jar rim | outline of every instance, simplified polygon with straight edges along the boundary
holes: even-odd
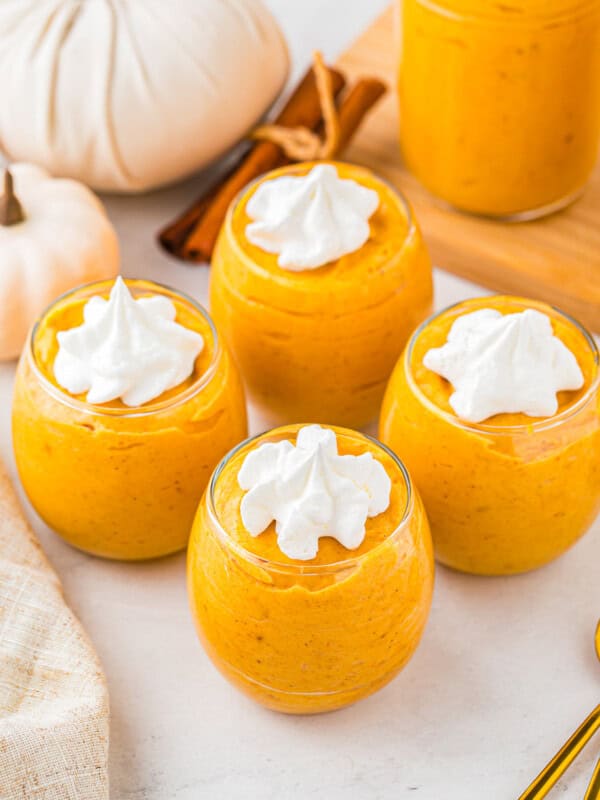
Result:
[[[520,9],[514,4],[508,3],[496,3],[494,8],[481,12],[475,9],[469,9],[462,11],[455,9],[456,3],[451,0],[413,0],[417,4],[430,11],[446,18],[454,22],[462,22],[469,21],[475,23],[489,22],[500,23],[509,26],[529,23],[534,20],[542,22],[568,22],[573,19],[573,15],[582,16],[600,10],[597,0],[563,0],[561,7],[552,12],[548,12],[546,3],[542,0],[535,9]]]
[[[431,315],[418,326],[411,336],[402,356],[404,369],[410,388],[422,404],[435,414],[454,426],[470,432],[499,436],[552,429],[576,413],[587,404],[600,385],[600,352],[593,336],[580,322],[566,312],[551,304],[518,296],[506,295],[491,295],[480,297],[473,297],[450,305]],[[476,423],[466,421],[440,407],[425,395],[415,379],[411,365],[415,345],[422,332],[437,319],[451,312],[464,308],[466,313],[474,305],[486,300],[494,302],[505,301],[521,305],[526,309],[531,307],[546,314],[549,310],[572,326],[582,335],[589,347],[593,358],[595,372],[589,386],[582,396],[572,405],[547,418],[531,418],[532,422],[525,422],[514,425],[492,425],[486,422]]]
[[[319,576],[343,572],[360,564],[365,558],[370,557],[386,544],[400,536],[410,519],[415,507],[415,491],[408,471],[401,459],[388,447],[376,438],[364,433],[337,426],[326,426],[327,428],[343,435],[366,440],[373,444],[391,458],[403,478],[407,493],[405,506],[399,521],[392,531],[377,545],[361,554],[330,563],[312,565],[308,562],[287,563],[266,558],[250,551],[231,537],[221,522],[215,506],[215,491],[217,482],[223,471],[232,459],[245,448],[249,448],[260,440],[267,437],[297,433],[305,425],[301,423],[277,427],[247,438],[241,442],[226,454],[217,465],[211,476],[206,492],[206,504],[209,518],[222,544],[248,562],[267,571],[292,575]]]
[[[242,188],[233,199],[228,208],[224,222],[223,229],[231,233],[231,242],[238,258],[246,258],[251,261],[256,271],[271,279],[273,274],[249,257],[243,249],[237,237],[233,235],[233,219],[237,209],[254,187],[270,175],[277,177],[290,174],[297,170],[322,164],[349,166],[360,173],[369,174],[378,182],[389,190],[397,200],[400,208],[406,219],[407,228],[402,247],[417,234],[417,225],[414,213],[406,196],[392,183],[369,168],[350,162],[333,159],[323,159],[325,160],[296,162],[267,171],[259,175]],[[332,261],[322,265],[318,268],[295,271],[281,269],[281,272],[291,279],[296,275],[304,275],[308,272],[318,273],[321,268],[329,266],[336,262]]]
[[[29,333],[26,352],[31,369],[46,392],[63,405],[82,413],[102,417],[134,418],[147,416],[177,407],[198,394],[214,377],[221,353],[221,342],[216,328],[207,310],[189,295],[165,284],[148,279],[138,278],[123,278],[128,288],[145,288],[163,296],[172,295],[188,304],[195,312],[199,313],[209,327],[214,343],[214,348],[211,360],[205,371],[189,386],[169,399],[157,402],[150,401],[142,406],[129,408],[108,407],[102,404],[92,404],[74,397],[52,383],[44,373],[39,364],[35,354],[35,340],[40,325],[51,311],[60,303],[81,292],[90,293],[95,290],[102,291],[114,284],[114,279],[105,279],[82,284],[61,294],[47,306],[34,323]]]

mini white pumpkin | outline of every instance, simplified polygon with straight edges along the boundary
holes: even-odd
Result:
[[[100,201],[87,187],[73,180],[52,178],[44,169],[28,164],[12,164],[9,171],[4,171],[4,193],[0,198],[0,360],[7,360],[19,355],[31,325],[43,310],[60,294],[83,283],[113,277],[118,273],[119,254],[117,237]]]
[[[259,120],[282,89],[287,74],[288,58],[285,41],[274,19],[259,0],[20,0],[0,0],[0,147],[10,160],[35,162],[56,175],[74,178],[99,191],[138,192],[177,180],[201,168],[231,147]]]

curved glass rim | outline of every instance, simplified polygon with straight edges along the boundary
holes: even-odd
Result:
[[[129,418],[146,416],[175,407],[185,402],[202,390],[214,376],[221,352],[221,345],[217,330],[207,310],[189,295],[165,284],[142,278],[126,278],[122,276],[128,287],[144,286],[157,289],[159,294],[169,293],[183,300],[202,316],[207,323],[213,337],[214,349],[211,360],[205,371],[186,389],[170,398],[159,402],[150,402],[142,406],[129,408],[114,408],[99,404],[93,404],[77,399],[53,384],[42,371],[35,356],[34,342],[40,324],[55,306],[78,293],[107,287],[114,283],[114,279],[105,279],[82,284],[61,294],[50,303],[39,316],[33,325],[29,334],[27,346],[27,354],[32,370],[44,389],[62,404],[83,413],[98,416]]]
[[[567,313],[555,306],[544,302],[518,296],[497,294],[488,296],[469,298],[450,305],[431,315],[418,326],[412,334],[402,356],[405,371],[410,388],[422,404],[434,413],[455,426],[469,431],[499,436],[547,429],[557,426],[575,413],[588,402],[600,384],[600,353],[592,334],[577,320]],[[582,335],[590,348],[595,366],[595,373],[587,390],[574,404],[548,418],[531,418],[532,422],[525,422],[514,425],[492,425],[486,422],[472,423],[461,419],[457,416],[441,408],[425,395],[415,380],[411,366],[413,350],[417,340],[425,328],[442,316],[462,307],[467,307],[486,299],[492,301],[507,300],[531,308],[536,305],[542,309],[550,310],[570,324]]]
[[[546,22],[551,21],[569,23],[575,14],[578,18],[598,10],[596,0],[571,0],[570,7],[566,6],[555,13],[549,13],[541,7],[533,12],[526,12],[522,14],[515,13],[511,16],[494,15],[492,8],[486,13],[479,14],[474,10],[462,12],[453,9],[444,4],[444,0],[415,0],[416,3],[429,11],[444,17],[454,22],[463,22],[468,21],[475,23],[500,24],[507,27],[515,27],[519,25],[527,24],[533,21]]]
[[[406,242],[410,241],[417,231],[416,219],[407,197],[394,185],[369,168],[350,162],[333,159],[324,159],[308,161],[297,162],[266,171],[255,178],[240,190],[229,205],[224,223],[224,229],[233,232],[232,220],[239,205],[251,190],[267,176],[272,174],[277,175],[291,173],[308,165],[330,164],[334,166],[338,165],[349,166],[363,173],[369,173],[381,184],[389,189],[396,198],[406,218],[408,226],[402,247],[406,247]],[[236,236],[231,235],[232,245],[237,252],[238,257],[242,256],[252,262],[257,271],[271,279],[274,275],[248,256],[243,250]],[[316,269],[308,269],[293,271],[281,269],[281,273],[291,276],[308,272],[318,274],[319,270],[334,263],[333,261],[327,263]]]
[[[387,446],[373,436],[350,429],[336,426],[324,426],[336,432],[356,438],[366,439],[391,457],[403,477],[407,492],[406,502],[401,518],[394,529],[384,539],[371,549],[361,554],[326,564],[311,564],[305,560],[295,563],[287,563],[268,559],[250,551],[232,539],[222,524],[215,508],[214,493],[218,479],[229,462],[242,450],[264,438],[279,434],[296,433],[305,424],[296,424],[280,426],[247,438],[238,444],[223,457],[214,470],[206,491],[206,504],[209,517],[222,544],[234,551],[245,560],[260,568],[286,574],[312,576],[341,572],[358,564],[395,538],[401,534],[410,518],[414,508],[414,489],[409,473],[401,459]]]

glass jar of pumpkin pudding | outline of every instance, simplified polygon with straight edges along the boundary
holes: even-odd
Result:
[[[346,429],[296,425],[277,429],[248,441],[231,452],[217,467],[198,511],[188,548],[188,585],[192,610],[201,640],[216,666],[229,681],[260,704],[282,712],[299,714],[330,711],[359,700],[388,683],[409,660],[421,637],[430,607],[433,582],[433,561],[429,528],[422,504],[401,461],[376,440]]]
[[[230,208],[216,246],[210,278],[210,308],[240,367],[250,395],[274,425],[301,421],[360,427],[376,417],[387,379],[411,331],[429,312],[432,300],[431,264],[419,230],[406,200],[369,170],[345,163],[303,163],[272,171],[248,187]]]
[[[43,520],[72,545],[96,555],[118,559],[147,559],[175,552],[186,545],[197,505],[217,461],[247,434],[245,403],[241,380],[205,309],[183,294],[145,280],[119,280],[86,285],[60,297],[36,322],[18,367],[13,406],[13,440],[18,471],[30,501]]]
[[[399,80],[401,143],[406,164],[428,190],[459,209],[487,216],[523,219],[536,217],[557,210],[575,199],[583,189],[596,162],[600,132],[600,2],[590,0],[401,0],[400,12],[402,29]]]
[[[383,404],[379,436],[406,462],[421,492],[429,516],[437,558],[445,565],[468,572],[484,574],[514,574],[540,567],[563,553],[586,531],[600,509],[600,403],[598,350],[590,334],[566,314],[542,303],[515,297],[502,296],[468,300],[441,312],[423,324],[412,337],[391,378]]]

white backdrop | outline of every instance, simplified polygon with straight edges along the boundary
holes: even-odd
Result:
[[[600,667],[593,657],[592,633],[600,611],[600,526],[560,561],[533,575],[506,579],[479,579],[438,570],[432,615],[422,645],[405,671],[388,688],[354,707],[322,717],[294,718],[269,713],[237,693],[216,673],[196,640],[186,602],[183,554],[150,564],[132,565],[104,562],[74,551],[45,528],[28,508],[28,513],[65,586],[67,597],[91,634],[107,671],[112,701],[111,775],[113,800],[307,800],[513,800],[598,700],[600,692]],[[124,274],[159,279],[205,299],[207,269],[173,263],[154,245],[153,234],[198,192],[197,180],[187,184],[142,198],[109,198],[106,205],[121,237]],[[379,0],[269,0],[291,43],[296,74],[304,69],[315,46],[333,58],[386,3]],[[14,365],[0,366],[0,451],[14,473],[10,444],[9,415]],[[436,303],[439,307],[483,290],[436,271]],[[556,795],[569,799],[581,798],[595,755],[592,747]]]

